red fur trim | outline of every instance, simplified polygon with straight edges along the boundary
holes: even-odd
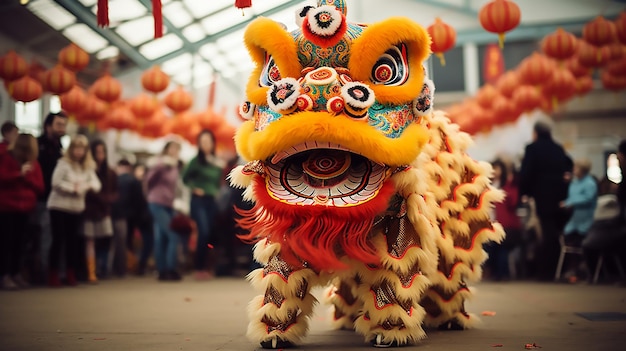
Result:
[[[344,15],[341,14],[342,18],[342,22],[336,33],[330,36],[321,36],[312,32],[309,28],[309,24],[308,17],[304,18],[302,26],[302,30],[303,36],[314,44],[319,46],[323,48],[327,48],[335,45],[347,31],[347,21]]]
[[[387,209],[389,199],[395,190],[391,182],[387,180],[375,198],[361,205],[345,208],[338,208],[321,205],[303,206],[285,204],[270,197],[266,190],[264,179],[256,176],[253,182],[257,203],[251,210],[237,209],[242,218],[237,221],[240,227],[251,232],[238,237],[247,242],[256,242],[267,237],[269,242],[281,244],[281,258],[295,267],[303,266],[304,261],[312,269],[323,270],[344,269],[348,266],[339,260],[344,255],[367,264],[380,264],[380,260],[368,236],[375,216]]]

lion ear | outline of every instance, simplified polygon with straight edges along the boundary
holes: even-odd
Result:
[[[307,6],[302,7],[297,9],[295,13],[296,17],[296,23],[298,27],[302,27],[303,22],[307,15],[310,10],[314,8],[314,6],[307,5]]]

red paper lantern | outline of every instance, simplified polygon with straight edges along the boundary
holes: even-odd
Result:
[[[558,102],[564,101],[572,97],[576,92],[576,80],[572,73],[569,70],[561,68],[556,70],[548,81],[542,87],[545,94],[552,99],[552,102],[555,107]]]
[[[614,24],[616,29],[616,33],[617,37],[622,44],[626,45],[626,12],[622,10],[619,17],[615,20]]]
[[[224,121],[224,117],[216,112],[211,108],[210,108],[196,115],[202,129],[210,130],[212,131],[217,129]]]
[[[175,115],[173,119],[173,124],[172,122],[170,133],[179,135],[184,138],[187,138],[191,126],[197,124],[197,120],[194,115],[190,112],[182,112]]]
[[[81,112],[86,106],[88,99],[87,95],[83,89],[76,85],[69,91],[59,96],[61,104],[62,109],[71,114],[76,114]]]
[[[547,36],[542,40],[541,47],[545,55],[556,60],[564,60],[574,55],[576,51],[578,39],[572,34],[563,30],[562,28],[558,28],[557,31]]]
[[[185,90],[184,88],[180,86],[168,94],[165,98],[165,103],[170,109],[176,113],[180,113],[185,111],[192,107],[193,101],[192,95]]]
[[[32,61],[28,68],[28,75],[39,82],[43,85],[46,69],[45,67],[36,61]]]
[[[606,71],[602,72],[601,77],[602,84],[604,88],[611,91],[616,92],[626,89],[626,76],[615,76]]]
[[[234,151],[235,149],[234,137],[237,129],[233,126],[226,122],[224,122],[217,128],[216,133],[217,149]]]
[[[593,80],[591,76],[585,76],[577,78],[576,83],[576,95],[581,96],[585,95],[590,92],[593,88]]]
[[[53,94],[58,95],[65,93],[71,90],[75,86],[76,82],[76,78],[75,74],[71,71],[62,66],[58,65],[53,68],[45,72],[44,77],[43,85],[46,90]]]
[[[508,98],[511,98],[513,93],[517,88],[520,84],[520,80],[519,75],[516,71],[509,71],[502,75],[496,84],[496,87],[501,94]]]
[[[540,85],[550,78],[551,75],[557,67],[555,61],[545,56],[535,52],[529,57],[522,61],[519,67],[520,79],[523,84],[532,85]]]
[[[89,54],[73,43],[72,43],[60,51],[58,55],[58,60],[61,65],[66,68],[74,72],[77,72],[85,68],[89,63]]]
[[[499,44],[502,49],[504,40],[504,33],[513,29],[519,25],[521,17],[520,9],[514,2],[507,0],[493,0],[482,7],[479,13],[479,19],[482,27],[486,30],[493,33],[497,33],[499,38]]]
[[[616,34],[616,28],[614,23],[608,20],[601,16],[597,16],[595,19],[587,23],[583,28],[583,39],[588,43],[598,47],[604,45],[609,44],[615,40]]]
[[[24,76],[21,78],[11,82],[11,88],[10,95],[14,100],[19,101],[26,103],[36,100],[40,98],[42,94],[42,87],[40,83],[34,79],[28,76]]]
[[[28,65],[26,60],[12,50],[5,55],[0,58],[0,78],[6,81],[11,81],[16,80],[25,76],[28,70]]]
[[[154,66],[148,70],[143,73],[141,77],[141,83],[144,89],[153,93],[157,94],[167,89],[170,80],[168,75],[161,70],[159,66]]]
[[[573,57],[566,61],[565,66],[577,78],[589,75],[592,73],[592,69],[581,65],[577,57]]]
[[[158,102],[152,97],[145,94],[141,94],[131,100],[130,105],[130,109],[135,116],[142,118],[147,118],[153,115],[158,107]]]
[[[541,106],[541,97],[539,89],[536,87],[527,85],[520,86],[514,91],[512,99],[516,106],[525,112],[529,112]]]
[[[597,47],[587,43],[583,41],[580,41],[577,56],[580,64],[584,66],[589,68],[593,68],[600,67],[606,64],[610,59],[611,54],[608,46]]]
[[[491,84],[486,84],[477,92],[476,97],[476,102],[483,108],[487,109],[491,108],[493,102],[496,97],[500,96],[500,92]]]
[[[156,138],[160,137],[164,135],[165,127],[168,123],[169,118],[165,114],[161,108],[157,108],[153,114],[149,117],[143,121],[143,125],[141,125],[138,131],[143,136],[151,138]]]
[[[134,125],[134,120],[133,115],[129,107],[125,105],[120,105],[112,110],[108,115],[106,119],[109,127],[115,129],[120,130],[131,129]]]
[[[427,31],[431,38],[431,50],[440,60],[441,65],[445,67],[445,60],[443,53],[454,47],[456,39],[456,33],[454,29],[449,25],[445,23],[438,17],[437,17],[434,24],[428,26]]]
[[[492,109],[494,116],[494,121],[498,124],[502,124],[506,123],[513,122],[518,118],[521,112],[512,100],[501,95],[496,97],[492,105]]]
[[[101,119],[106,115],[107,111],[107,107],[106,103],[102,101],[95,96],[89,94],[84,108],[81,112],[77,114],[76,118],[81,122],[94,122]]]
[[[618,60],[612,61],[606,66],[606,72],[607,72],[612,75],[617,76],[626,76],[626,56]]]
[[[119,99],[121,95],[122,91],[122,87],[120,83],[116,79],[112,78],[109,74],[105,74],[105,75],[98,79],[94,83],[91,90],[96,97],[105,102],[111,103]]]

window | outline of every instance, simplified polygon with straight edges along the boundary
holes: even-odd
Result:
[[[42,127],[42,122],[41,118],[42,112],[41,100],[36,100],[28,103],[18,102],[15,103],[15,123],[22,133],[29,133],[35,135],[35,136],[40,134]]]

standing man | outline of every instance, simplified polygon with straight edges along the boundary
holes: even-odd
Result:
[[[565,211],[560,208],[560,203],[566,199],[568,190],[568,185],[573,167],[573,163],[562,147],[553,140],[549,125],[543,122],[537,122],[534,127],[533,134],[533,142],[526,147],[520,171],[520,194],[523,199],[530,197],[535,199],[537,215],[540,221],[542,236],[535,261],[537,265],[535,271],[538,279],[544,281],[551,280],[554,276],[560,250],[559,238],[568,219]]]
[[[6,121],[8,122],[3,123],[1,127],[2,142],[0,142],[0,152],[6,151],[9,145],[13,143],[16,140],[19,133],[18,127],[11,121]]]
[[[31,279],[35,279],[34,283],[45,283],[45,273],[47,270],[45,266],[48,261],[48,250],[51,243],[50,219],[46,205],[51,189],[52,175],[58,160],[62,157],[63,153],[61,141],[61,137],[65,136],[68,116],[61,112],[59,113],[50,113],[45,117],[41,136],[37,138],[39,150],[38,159],[42,172],[44,184],[44,192],[38,199],[35,216],[32,222],[36,228],[34,236],[31,238],[32,242],[30,255],[35,256],[32,261],[31,271],[34,275]]]

